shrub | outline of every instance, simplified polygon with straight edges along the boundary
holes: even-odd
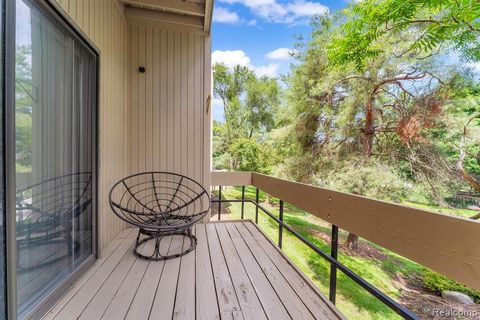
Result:
[[[425,270],[423,277],[423,281],[425,286],[432,291],[440,295],[444,291],[457,291],[468,295],[473,298],[476,303],[480,303],[480,292],[473,289],[467,287],[459,283],[444,276],[434,272],[430,270]]]

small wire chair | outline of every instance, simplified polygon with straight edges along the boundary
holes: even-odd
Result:
[[[130,224],[139,228],[134,251],[135,255],[146,260],[165,260],[179,257],[192,251],[196,247],[197,239],[192,233],[192,226],[203,219],[210,210],[210,197],[207,191],[197,182],[183,175],[165,172],[147,172],[129,176],[117,182],[109,192],[109,202],[112,209],[119,218]],[[182,252],[170,254],[161,253],[160,244],[163,239],[176,235],[185,236],[189,241],[189,245],[185,245]],[[155,246],[151,255],[146,254],[141,246],[150,240],[154,240]]]

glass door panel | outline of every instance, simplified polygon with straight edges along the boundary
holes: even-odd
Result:
[[[66,28],[48,13],[30,1],[16,0],[16,67],[15,82],[16,198],[17,297],[19,316],[26,315],[47,297],[93,253],[93,213],[94,136],[95,66],[96,56]]]

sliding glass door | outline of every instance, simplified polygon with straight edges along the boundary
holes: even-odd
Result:
[[[41,1],[15,0],[15,102],[14,111],[15,133],[15,193],[16,289],[17,313],[21,319],[38,309],[85,264],[92,259],[94,253],[96,140],[96,102],[97,56],[51,8]]]

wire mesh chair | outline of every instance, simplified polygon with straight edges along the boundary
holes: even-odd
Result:
[[[139,228],[134,251],[135,255],[146,260],[164,260],[179,257],[192,251],[197,243],[197,239],[192,233],[192,226],[203,219],[210,210],[210,197],[207,191],[197,182],[183,175],[165,172],[146,172],[127,177],[117,182],[112,188],[109,195],[109,202],[112,209],[117,216],[126,222]],[[185,242],[182,251],[178,253],[162,253],[160,249],[160,243],[164,239],[176,235],[185,236],[189,241],[189,245]],[[144,254],[145,250],[141,246],[150,240],[154,240],[155,246],[151,255]]]

